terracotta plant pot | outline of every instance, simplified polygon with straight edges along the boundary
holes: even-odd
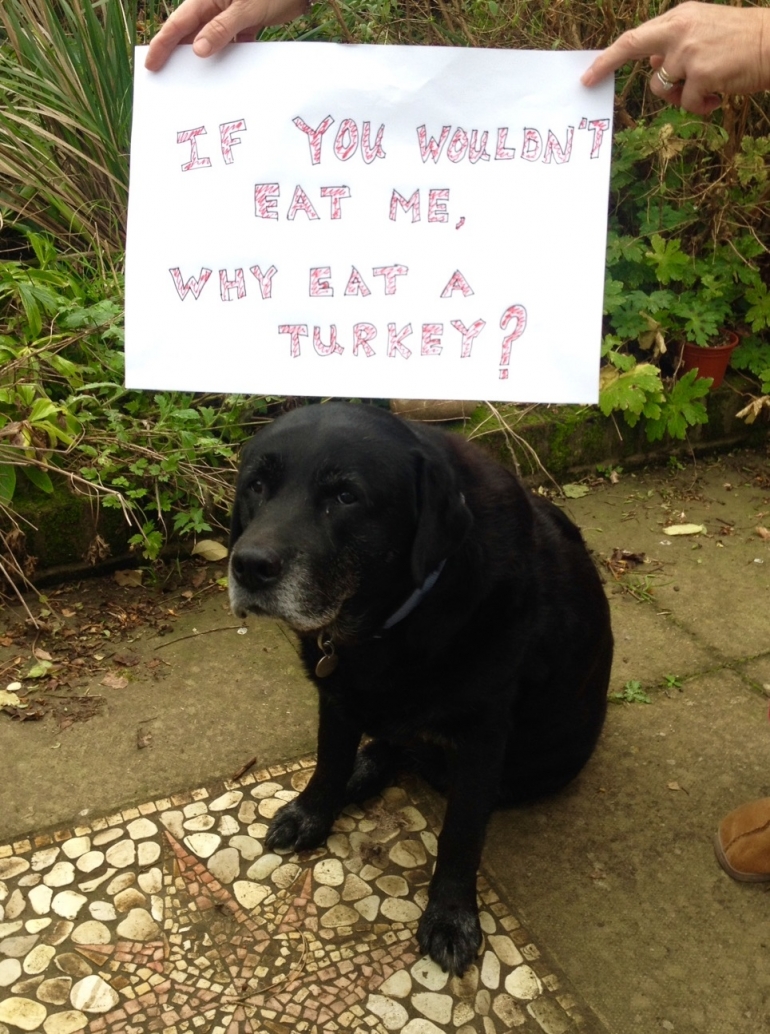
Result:
[[[728,342],[724,344],[706,347],[685,343],[682,349],[682,371],[686,372],[692,369],[697,369],[699,377],[710,377],[714,379],[710,390],[716,390],[721,384],[728,365],[732,351],[739,343],[739,338],[737,334],[731,331],[724,331],[723,338]]]

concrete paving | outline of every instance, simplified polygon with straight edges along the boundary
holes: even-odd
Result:
[[[770,1029],[770,901],[764,885],[737,885],[717,867],[711,842],[721,815],[747,800],[770,794],[770,542],[756,529],[770,526],[770,468],[765,455],[753,452],[620,476],[616,482],[597,481],[583,497],[565,501],[604,570],[617,641],[611,693],[626,698],[646,693],[650,702],[614,702],[597,753],[575,784],[554,799],[492,818],[483,869],[580,1003],[583,1026],[546,1016],[535,1030],[605,1030],[611,1033],[753,1034]],[[254,756],[260,768],[283,764],[313,751],[316,704],[289,637],[273,623],[250,621],[247,634],[239,635],[222,594],[208,594],[198,608],[187,611],[163,641],[146,632],[131,645],[141,656],[163,657],[163,678],[135,677],[125,690],[93,689],[108,696],[106,712],[62,730],[51,720],[17,723],[0,717],[0,843],[12,844],[41,831],[71,830],[127,807],[226,780]],[[704,525],[704,533],[676,536],[663,530],[679,524]],[[152,744],[140,749],[141,732],[151,728]],[[421,790],[437,810],[441,802]]]

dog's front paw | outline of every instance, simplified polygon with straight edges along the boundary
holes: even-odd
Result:
[[[431,899],[419,923],[417,937],[421,951],[429,956],[443,969],[454,975],[461,976],[476,958],[482,941],[482,935],[476,907],[457,904],[445,904]]]
[[[315,848],[324,842],[330,832],[333,821],[333,815],[312,811],[303,806],[299,798],[286,805],[277,812],[270,825],[265,842],[267,847],[273,850],[284,850],[291,849],[299,851]]]

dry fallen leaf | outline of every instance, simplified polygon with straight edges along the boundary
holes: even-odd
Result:
[[[122,587],[139,587],[142,583],[142,576],[143,572],[139,569],[130,569],[128,570],[118,570],[114,572],[114,579],[117,584]]]
[[[664,527],[663,532],[670,536],[706,534],[706,529],[704,525],[690,524],[681,524]]]
[[[21,702],[17,694],[13,692],[5,690],[0,690],[0,707],[9,706],[19,706]]]
[[[49,662],[53,660],[52,655],[45,650],[41,648],[35,648],[33,651],[34,656],[41,661],[49,661]]]
[[[129,681],[126,677],[108,673],[101,682],[101,685],[111,689],[120,690],[124,689],[129,685]]]
[[[227,547],[217,541],[204,539],[197,542],[191,551],[193,555],[201,556],[208,561],[219,561],[225,559],[228,554]]]
[[[770,530],[760,525],[755,528],[756,533],[764,540],[770,540]]]

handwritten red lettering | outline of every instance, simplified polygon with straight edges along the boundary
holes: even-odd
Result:
[[[207,168],[211,166],[211,162],[209,158],[205,157],[199,157],[197,139],[199,136],[208,135],[204,125],[196,128],[177,132],[177,144],[189,143],[190,147],[190,159],[181,166],[182,171],[189,171],[200,168]]]
[[[237,120],[220,124],[220,145],[223,158],[225,164],[231,164],[235,161],[232,151],[233,146],[242,143],[241,138],[235,134],[246,130],[246,123],[242,118]]]
[[[180,300],[184,301],[190,292],[195,300],[199,298],[202,291],[211,276],[212,270],[204,267],[197,278],[191,276],[184,282],[180,269],[176,267],[169,270],[171,275]]]
[[[334,122],[333,116],[329,115],[324,119],[314,131],[301,117],[297,116],[292,120],[294,125],[308,136],[308,141],[310,150],[311,164],[316,165],[320,163],[323,136]]]

